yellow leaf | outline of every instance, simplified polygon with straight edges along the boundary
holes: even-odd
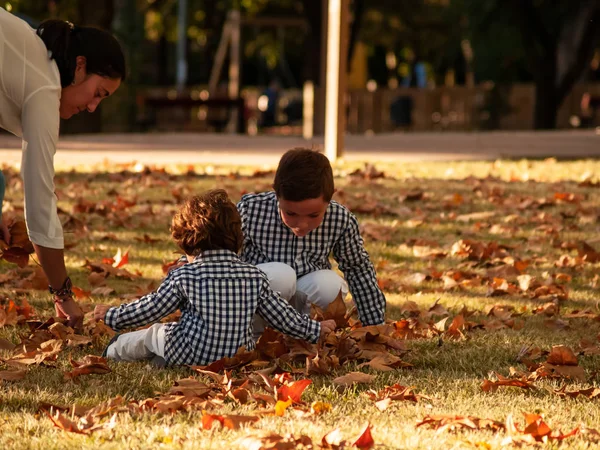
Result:
[[[276,415],[281,417],[285,414],[285,410],[292,404],[292,399],[290,398],[289,397],[287,401],[282,401],[280,400],[276,402],[275,409]]]

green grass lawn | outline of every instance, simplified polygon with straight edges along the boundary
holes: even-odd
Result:
[[[301,396],[307,411],[315,400],[331,404],[331,410],[318,414],[303,414],[292,406],[281,416],[263,413],[266,405],[251,401],[243,405],[228,397],[221,403],[175,412],[139,411],[123,407],[97,419],[107,427],[84,435],[57,428],[41,407],[48,405],[92,407],[121,395],[127,404],[167,394],[176,381],[190,376],[207,384],[213,380],[188,368],[156,369],[145,363],[107,363],[113,371],[65,380],[63,373],[73,369],[70,360],[101,353],[109,337],[104,335],[85,346],[63,348],[51,366],[30,364],[22,380],[0,382],[0,448],[183,448],[206,449],[253,448],[239,440],[261,431],[310,438],[316,446],[327,433],[337,428],[351,445],[368,421],[376,448],[500,448],[510,432],[467,429],[437,432],[434,427],[415,425],[429,415],[462,415],[503,422],[511,415],[520,431],[525,427],[524,413],[540,414],[551,429],[567,433],[579,426],[600,429],[600,394],[594,398],[558,396],[554,391],[565,386],[570,391],[599,386],[600,360],[599,255],[581,242],[600,250],[600,191],[598,181],[600,161],[542,161],[376,164],[376,169],[347,164],[336,167],[336,198],[357,212],[369,252],[387,297],[389,323],[416,323],[419,316],[427,331],[404,335],[407,352],[400,357],[413,367],[379,371],[353,360],[336,367],[327,375],[308,375],[312,382]],[[213,188],[225,188],[235,202],[246,192],[269,190],[272,173],[254,173],[254,168],[197,167],[165,172],[158,169],[133,171],[133,167],[83,168],[57,172],[57,193],[66,225],[67,267],[75,285],[85,291],[93,291],[86,262],[97,263],[129,249],[129,263],[122,267],[136,276],[133,280],[109,276],[104,284],[113,292],[103,296],[101,290],[79,301],[91,312],[95,303],[121,304],[156,286],[164,275],[162,265],[178,258],[168,228],[179,198]],[[520,354],[527,347],[548,351],[559,344],[572,348],[585,375],[579,379],[544,377],[532,382],[536,389],[501,387],[486,393],[480,388],[485,378],[510,377],[512,370],[530,373]],[[30,272],[0,260],[0,305],[27,300],[42,322],[52,315],[52,304],[46,291],[31,289]],[[411,387],[425,397],[415,401],[394,401],[382,411],[367,394],[395,384]],[[259,421],[234,430],[216,426],[211,430],[202,429],[203,410],[211,414],[261,415]],[[15,172],[8,171],[6,215],[22,216],[21,184]],[[581,433],[564,440],[538,444],[545,448],[596,448],[599,441]],[[17,345],[31,333],[24,322],[0,327],[0,337]],[[372,382],[343,388],[332,382],[337,377],[356,371],[375,376]],[[304,363],[272,360],[268,365],[299,369],[293,378],[305,380]],[[468,322],[455,333],[447,330],[460,313]],[[233,381],[244,379],[256,368],[232,371]],[[449,312],[437,315],[425,314],[436,301]],[[0,348],[0,359],[9,359],[13,352]],[[0,361],[0,374],[14,367]],[[436,333],[431,325],[448,316]],[[581,351],[582,338],[595,350]],[[254,385],[252,392],[267,392]],[[534,363],[547,361],[545,354]]]

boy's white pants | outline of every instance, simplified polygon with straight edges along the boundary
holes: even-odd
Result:
[[[296,273],[293,268],[283,263],[273,262],[261,264],[256,266],[266,274],[272,289],[280,293],[281,297],[290,302],[295,309],[304,314],[310,314],[310,304],[312,303],[324,310],[329,304],[333,302],[341,291],[343,299],[348,294],[348,287],[346,281],[333,270],[319,270],[297,278]],[[257,316],[254,322],[254,336],[260,335],[264,329],[264,322]]]
[[[107,357],[119,361],[132,361],[152,359],[156,356],[164,358],[165,338],[165,324],[161,323],[157,323],[145,329],[127,333],[120,335],[117,340],[110,345],[107,350]]]

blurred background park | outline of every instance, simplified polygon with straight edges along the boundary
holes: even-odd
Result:
[[[354,134],[373,134],[400,131],[524,130],[594,128],[600,125],[600,0],[341,0],[348,16],[342,18],[340,66],[346,75],[343,80],[346,132]],[[0,5],[35,26],[45,18],[59,18],[112,30],[126,49],[129,77],[111,100],[103,103],[99,113],[82,115],[62,124],[62,133],[173,131],[213,132],[232,131],[250,134],[303,134],[303,121],[311,120],[311,133],[322,134],[324,127],[328,0],[7,0]]]

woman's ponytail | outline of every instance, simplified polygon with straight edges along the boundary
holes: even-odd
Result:
[[[48,50],[50,59],[54,59],[59,69],[62,87],[70,85],[74,78],[76,62],[76,58],[72,58],[69,51],[71,46],[71,39],[74,29],[74,25],[67,21],[51,19],[43,22],[37,29],[37,35],[42,39]]]
[[[51,19],[43,22],[37,29],[37,35],[41,38],[49,52],[49,57],[55,60],[59,70],[62,88],[69,85],[73,82],[77,65],[77,57],[82,56],[86,58],[86,73],[91,74],[96,74],[107,78],[124,80],[126,76],[126,65],[123,51],[119,43],[114,36],[108,32],[97,28],[89,27],[78,27],[67,21]]]

